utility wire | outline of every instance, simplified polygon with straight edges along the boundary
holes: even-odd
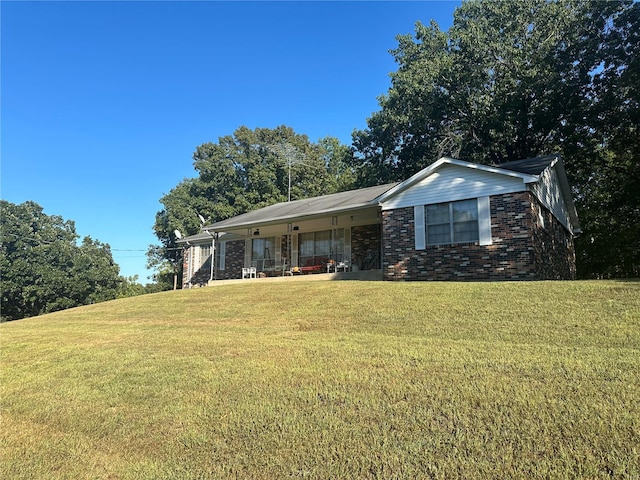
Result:
[[[49,245],[56,243],[55,241],[33,238],[35,237],[26,237],[21,235],[10,233],[4,233],[1,235],[9,235],[14,237],[32,241],[44,244]],[[134,252],[147,252],[147,249],[124,249],[110,248],[111,251]],[[166,251],[173,250],[182,250],[184,247],[173,247],[167,248],[159,247],[157,248],[162,248]]]

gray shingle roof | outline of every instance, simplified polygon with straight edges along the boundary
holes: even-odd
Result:
[[[538,175],[551,165],[553,161],[557,159],[558,155],[548,155],[531,158],[508,162],[496,165],[494,167],[514,171],[530,175]]]
[[[208,240],[210,244],[212,235],[206,232],[201,232],[196,234],[179,239],[175,242],[178,244],[195,243],[203,243]]]
[[[275,223],[307,216],[321,216],[371,206],[377,206],[376,199],[385,192],[397,184],[396,183],[388,184],[305,199],[275,204],[215,223],[204,227],[204,230],[215,231],[221,231],[261,224]]]
[[[539,175],[547,168],[557,161],[556,166],[560,191],[567,205],[573,234],[577,234],[582,233],[573,199],[571,190],[563,164],[558,153],[542,156],[509,162],[497,165],[497,168],[505,169],[532,175]]]

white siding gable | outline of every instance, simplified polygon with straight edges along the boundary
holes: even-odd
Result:
[[[539,175],[540,180],[531,186],[531,191],[540,201],[543,205],[549,209],[552,213],[569,231],[573,233],[571,221],[566,203],[563,197],[560,189],[558,176],[555,168],[548,168]]]
[[[490,172],[484,170],[449,164],[444,164],[435,172],[403,191],[382,202],[382,210],[386,210],[467,199],[495,195],[525,191],[527,188],[522,178]]]

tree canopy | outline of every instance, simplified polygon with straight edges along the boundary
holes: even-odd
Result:
[[[0,199],[0,222],[2,239],[0,244],[1,296],[1,317],[3,321],[29,317],[85,304],[95,303],[116,298],[120,280],[118,267],[114,262],[109,245],[85,236],[79,245],[74,223],[59,216],[47,216],[38,204],[29,201],[18,205]]]
[[[156,280],[168,287],[172,284],[171,278],[181,270],[181,249],[176,243],[175,229],[187,236],[200,232],[201,216],[208,224],[218,221],[275,203],[333,193],[352,188],[354,179],[350,163],[351,150],[332,137],[320,139],[318,143],[311,142],[306,135],[298,134],[290,127],[264,128],[250,129],[242,125],[231,135],[220,137],[217,143],[207,142],[197,147],[193,155],[194,167],[198,174],[196,178],[185,179],[160,199],[164,208],[157,213],[154,230],[162,245],[148,247],[148,265],[157,269]]]
[[[638,139],[639,110],[638,79],[640,4],[624,1],[570,0],[535,0],[524,2],[502,2],[479,0],[465,2],[456,10],[452,27],[444,33],[434,21],[429,26],[417,22],[414,35],[399,35],[397,48],[391,51],[398,65],[388,92],[379,99],[381,109],[368,119],[366,129],[353,133],[354,161],[360,186],[402,180],[441,157],[450,156],[480,163],[497,163],[559,152],[566,163],[584,233],[578,242],[578,267],[581,277],[639,276],[640,222]]]

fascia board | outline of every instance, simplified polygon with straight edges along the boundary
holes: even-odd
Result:
[[[582,233],[573,197],[564,166],[563,162],[559,161],[556,159],[550,168],[554,168],[557,170],[561,191],[568,208],[571,219],[573,232],[576,234]]]
[[[287,223],[292,223],[296,221],[302,221],[314,218],[318,218],[347,212],[358,211],[378,206],[378,203],[365,203],[367,204],[338,209],[329,209],[308,214],[302,215],[293,215],[257,221],[243,222],[235,224],[227,224],[217,228],[215,224],[203,227],[203,230],[211,232],[218,232],[228,230],[239,230],[245,228],[251,228],[263,226]]]
[[[176,244],[183,244],[190,245],[196,243],[203,243],[207,241],[211,241],[211,233],[203,231],[200,233],[196,234],[176,240]]]
[[[525,184],[538,182],[540,176],[522,173],[498,168],[500,167],[494,167],[483,165],[464,162],[467,164],[465,165],[460,165],[469,168],[480,170],[496,174],[522,179]]]

